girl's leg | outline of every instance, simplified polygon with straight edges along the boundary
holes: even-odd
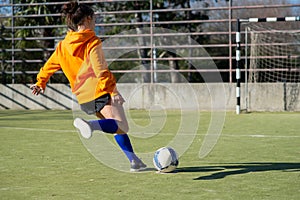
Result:
[[[127,133],[129,129],[128,124],[124,110],[123,106],[117,103],[113,104],[109,104],[104,107],[101,111],[101,113],[97,113],[97,117],[104,120],[113,120],[117,123],[118,129],[117,127],[116,133],[114,137],[117,143],[120,147],[127,157],[131,164],[131,171],[137,171],[146,168],[146,166],[135,154],[132,147],[130,139],[127,134]],[[98,120],[101,121],[103,120]]]
[[[107,133],[114,133],[115,135],[114,137],[117,143],[125,154],[129,160],[131,164],[131,171],[139,171],[145,169],[146,165],[136,156],[134,152],[129,138],[127,134],[129,129],[128,124],[124,110],[123,106],[118,103],[112,103],[111,101],[106,105],[105,105],[101,111],[96,113],[96,116],[101,120],[94,120],[86,121],[77,117],[74,121],[74,126],[80,130],[82,136],[88,139],[92,136],[92,130],[101,130]]]
[[[105,105],[103,109],[102,108],[101,113],[97,113],[97,117],[98,117],[101,119],[115,119],[118,125],[118,130],[115,132],[118,134],[123,134],[128,132],[129,130],[129,128],[125,113],[124,109],[122,105],[117,103],[110,103],[106,105]]]
[[[124,110],[122,105],[116,103],[114,104],[113,105],[110,101],[108,104],[104,106],[102,110],[100,112],[96,112],[96,116],[102,120],[91,120],[89,121],[91,129],[94,130],[102,130],[103,132],[110,133],[125,134],[128,132],[129,128],[128,129],[128,124]]]

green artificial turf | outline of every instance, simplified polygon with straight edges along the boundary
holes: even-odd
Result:
[[[104,164],[85,148],[86,146],[72,125],[73,115],[72,111],[20,111],[0,110],[0,134],[1,138],[0,153],[0,199],[99,199],[104,200],[167,199],[190,200],[232,199],[236,200],[259,199],[285,199],[292,200],[300,199],[300,113],[253,113],[237,115],[230,112],[226,113],[225,121],[219,139],[211,152],[205,158],[199,158],[199,152],[210,124],[212,114],[208,112],[195,113],[200,116],[199,127],[196,127],[196,134],[188,148],[179,159],[180,163],[175,173],[167,174],[157,174],[153,168],[152,163],[147,163],[150,169],[146,172],[140,173],[130,173],[111,168]],[[181,124],[180,111],[167,111],[163,127],[154,131],[159,133],[148,137],[141,137],[131,136],[131,140],[137,152],[153,152],[158,148],[166,145],[173,138]],[[128,115],[133,122],[141,126],[147,126],[152,120],[147,112],[138,110],[131,110]],[[187,120],[194,121],[193,112]],[[113,142],[112,136],[106,137]],[[99,132],[95,134],[104,134]],[[125,157],[120,150],[121,155]]]

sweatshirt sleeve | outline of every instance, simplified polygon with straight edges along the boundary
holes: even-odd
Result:
[[[97,78],[101,78],[104,72],[108,70],[107,62],[106,61],[104,56],[104,52],[103,52],[101,44],[98,44],[90,53],[90,59],[91,65],[95,74],[95,75]]]
[[[103,45],[99,44],[91,51],[90,56],[90,60],[93,71],[95,75],[100,82],[101,84],[105,85],[105,90],[111,94],[113,96],[117,94],[118,94],[118,92],[116,86],[116,82],[115,78],[108,68],[107,62],[106,62],[103,50],[102,51],[102,46]]]
[[[61,67],[59,63],[58,48],[55,51],[48,60],[45,64],[40,70],[37,76],[37,81],[36,85],[44,89],[46,88],[46,84],[51,76],[57,71],[61,69]]]

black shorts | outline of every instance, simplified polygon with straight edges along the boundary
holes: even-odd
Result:
[[[81,110],[88,114],[89,115],[95,114],[96,112],[100,112],[103,108],[104,106],[108,104],[111,98],[110,94],[105,94],[94,100],[86,103],[80,104]]]

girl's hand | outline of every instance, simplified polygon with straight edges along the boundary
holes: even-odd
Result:
[[[35,84],[33,85],[31,85],[30,88],[32,90],[32,94],[37,96],[38,95],[42,92],[43,93],[44,93],[44,89],[40,87]]]
[[[112,103],[115,104],[113,103],[117,104],[115,103],[122,105],[123,105],[123,104],[125,101],[123,97],[119,94],[112,96]]]

